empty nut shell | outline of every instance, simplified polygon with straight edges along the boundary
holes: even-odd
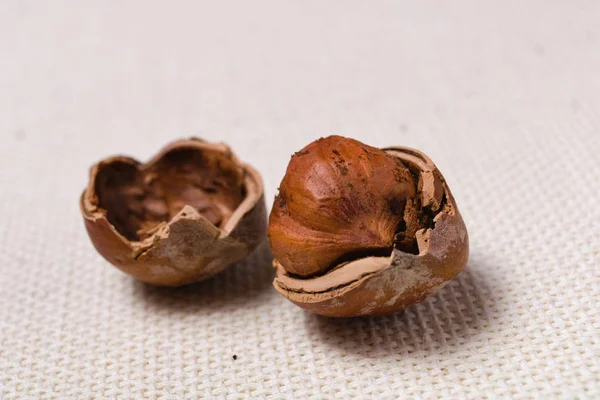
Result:
[[[454,199],[442,175],[431,160],[419,151],[403,147],[391,147],[380,150],[347,138],[333,136],[312,143],[292,157],[270,216],[269,238],[275,259],[276,276],[274,286],[278,292],[303,309],[326,316],[340,317],[384,315],[418,302],[435,292],[461,272],[468,260],[468,238],[467,231]]]
[[[177,286],[205,279],[242,259],[258,246],[266,234],[266,213],[261,176],[252,167],[239,161],[225,144],[212,144],[199,139],[179,140],[169,145],[145,165],[131,158],[120,156],[111,157],[96,164],[90,169],[90,180],[80,199],[80,207],[88,233],[95,247],[102,256],[116,267],[142,281],[156,285]]]

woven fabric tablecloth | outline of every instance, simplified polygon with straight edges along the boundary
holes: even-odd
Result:
[[[82,399],[313,398],[434,399],[483,398],[600,399],[600,1],[459,1],[434,3],[401,1],[280,1],[166,2],[161,6],[145,1],[39,1],[3,0],[0,7],[0,399]],[[189,135],[229,143],[237,155],[263,173],[269,209],[291,154],[316,138],[333,133],[354,137],[375,146],[402,145],[419,148],[432,157],[449,182],[471,235],[471,258],[463,274],[425,302],[387,317],[344,320],[327,319],[307,314],[277,294],[272,287],[271,255],[266,245],[242,263],[208,281],[178,289],[161,289],[138,283],[112,267],[95,252],[85,232],[78,208],[78,197],[87,182],[88,166],[106,156],[121,152],[145,161],[168,141]]]

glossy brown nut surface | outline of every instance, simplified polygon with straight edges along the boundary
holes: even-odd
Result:
[[[177,286],[206,279],[248,255],[264,239],[266,231],[266,213],[261,176],[251,167],[239,161],[226,145],[208,143],[199,139],[178,140],[163,149],[148,163],[142,164],[128,157],[117,156],[106,159],[93,166],[90,171],[90,182],[80,198],[80,207],[89,236],[98,252],[114,266],[142,281],[156,285]]]
[[[292,158],[270,216],[269,238],[275,258],[276,275],[274,285],[278,292],[302,308],[321,315],[343,317],[388,314],[422,300],[443,286],[464,268],[468,259],[468,237],[466,228],[443,176],[428,157],[416,150],[400,147],[393,147],[379,150],[350,139],[334,136],[312,143]]]

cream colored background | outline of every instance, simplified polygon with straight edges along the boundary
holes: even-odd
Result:
[[[267,1],[173,2],[123,1],[1,1],[0,12],[0,399],[40,398],[316,398],[600,398],[600,210],[600,2],[596,1]],[[332,133],[349,135],[374,145],[409,145],[427,152],[446,175],[470,230],[473,257],[461,277],[426,302],[390,317],[332,321],[304,313],[273,292],[267,247],[243,263],[207,282],[177,290],[156,289],[134,282],[110,266],[93,251],[78,215],[77,201],[91,163],[115,152],[147,159],[167,141],[190,134],[230,143],[237,154],[263,172],[268,198],[272,199],[291,153],[318,137]]]

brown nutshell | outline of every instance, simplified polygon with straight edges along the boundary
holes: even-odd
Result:
[[[226,145],[209,143],[199,139],[178,140],[167,146],[147,163],[143,164],[129,157],[119,156],[107,158],[90,168],[90,180],[80,199],[80,207],[88,233],[95,247],[101,255],[116,267],[142,281],[157,285],[176,286],[203,280],[242,259],[258,246],[266,234],[266,213],[261,176],[252,167],[239,161]]]
[[[378,149],[348,138],[333,136],[311,143],[292,157],[269,219],[269,239],[275,258],[274,265],[277,272],[274,285],[279,293],[306,310],[327,316],[344,317],[388,314],[424,299],[457,275],[466,265],[468,258],[468,237],[466,228],[450,191],[442,175],[430,159],[419,151],[402,147]]]

